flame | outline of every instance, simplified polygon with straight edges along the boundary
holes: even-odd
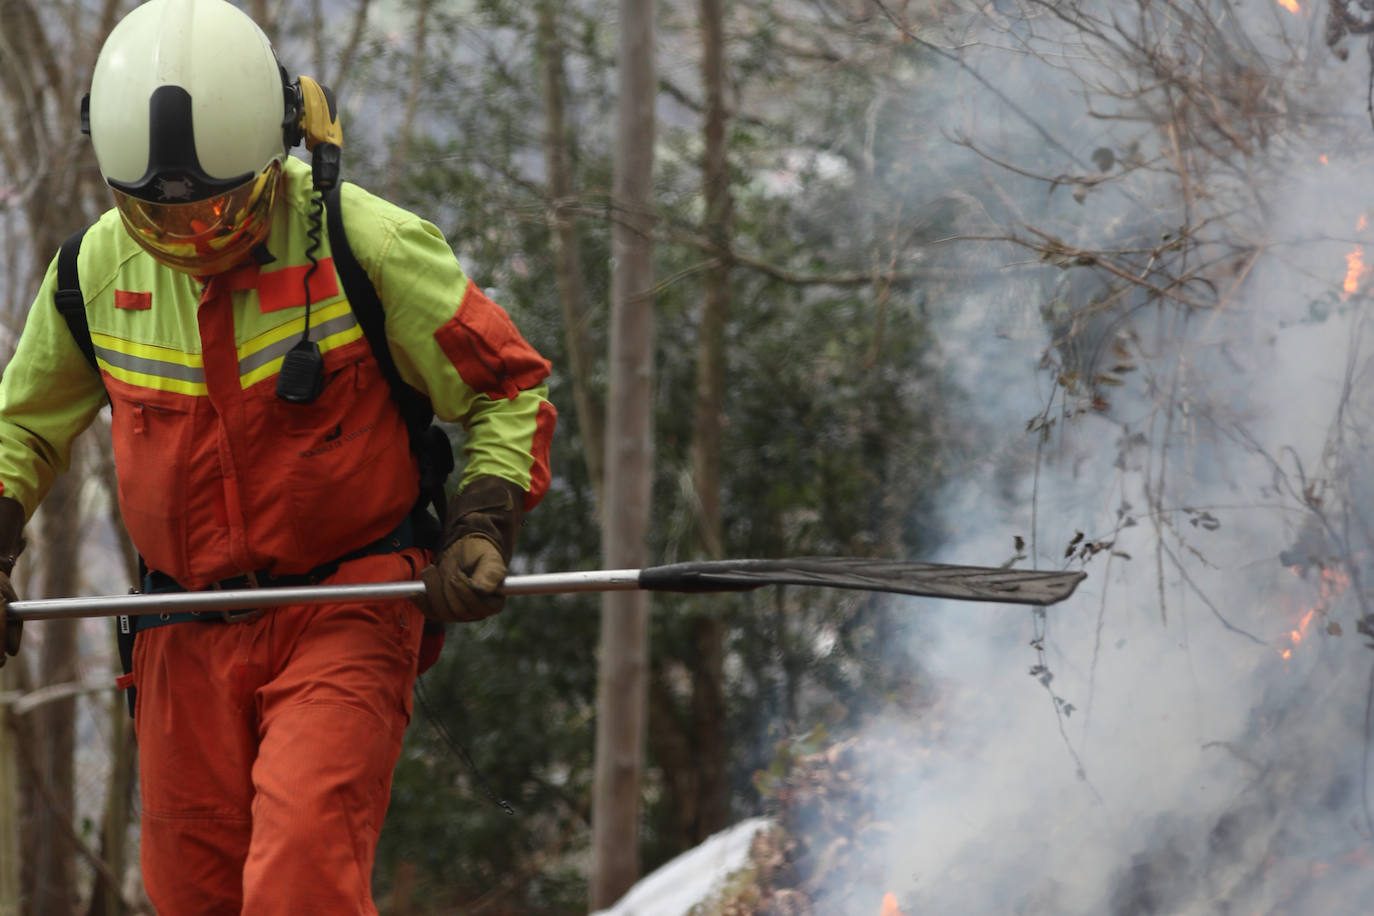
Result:
[[[896,896],[892,892],[887,892],[883,898],[880,916],[907,916],[899,908]]]
[[[1316,609],[1324,612],[1337,597],[1344,592],[1350,583],[1350,576],[1339,568],[1330,567],[1322,569],[1319,582],[1319,603]]]
[[[1323,154],[1319,156],[1319,160],[1322,165],[1327,165],[1329,160],[1327,154]]]
[[[1343,291],[1342,299],[1347,299],[1357,292],[1362,281],[1370,271],[1370,267],[1365,264],[1362,246],[1357,245],[1345,255],[1347,267],[1342,287]],[[1362,232],[1369,226],[1368,214],[1361,214],[1357,221],[1355,228],[1356,232]]]
[[[1318,596],[1316,602],[1305,610],[1295,627],[1290,630],[1287,635],[1288,644],[1278,649],[1281,658],[1286,661],[1292,658],[1294,648],[1300,645],[1308,637],[1311,626],[1318,617],[1325,617],[1332,604],[1344,591],[1350,583],[1350,578],[1343,570],[1333,567],[1323,567],[1320,571],[1318,582]],[[1301,574],[1301,568],[1291,567],[1295,574]]]
[[[1357,291],[1360,282],[1370,269],[1363,261],[1363,251],[1361,246],[1355,246],[1345,257],[1347,265],[1346,275],[1343,284],[1343,299],[1347,299]]]
[[[1299,4],[1296,0],[1277,0],[1278,3],[1290,13],[1297,14],[1301,12],[1301,8]]]
[[[1301,619],[1298,628],[1290,631],[1290,637],[1294,645],[1300,644],[1305,637],[1312,620],[1316,613],[1315,607],[1308,610]]]

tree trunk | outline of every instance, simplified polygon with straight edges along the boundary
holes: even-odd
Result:
[[[415,119],[424,82],[426,58],[425,52],[430,4],[429,0],[417,0],[414,36],[414,47],[411,60],[410,82],[406,96],[402,121],[398,132],[399,139],[388,164],[387,171],[386,196],[395,200],[399,194],[401,174],[408,165],[414,134]]]
[[[35,916],[74,916],[76,899],[75,862],[77,851],[70,837],[74,814],[75,697],[50,702],[30,713],[27,744],[20,755],[29,766],[23,782],[25,799],[31,809],[25,847],[29,856],[26,885],[27,911]],[[38,593],[43,597],[63,597],[74,593],[82,531],[78,501],[81,479],[75,454],[71,471],[59,477],[42,507],[42,551]],[[38,686],[78,681],[78,637],[80,620],[45,622],[42,635]]]
[[[698,512],[698,531],[701,550],[710,558],[719,558],[723,554],[720,502],[721,417],[724,376],[724,327],[728,312],[732,210],[725,137],[727,119],[724,99],[723,0],[701,0],[700,9],[703,43],[702,73],[706,99],[705,121],[703,127],[703,194],[706,206],[703,229],[713,251],[714,265],[704,273],[704,301],[700,324],[694,414],[693,470]]]
[[[16,734],[8,705],[0,703],[0,916],[19,916],[22,893],[21,882],[21,842],[18,767]],[[0,668],[0,696],[20,690],[19,662],[13,659],[4,668]]]
[[[655,133],[654,3],[650,0],[620,0],[618,113],[614,173],[613,273],[605,500],[602,522],[605,562],[615,569],[647,566],[647,535],[652,479],[653,288],[651,187]],[[593,848],[590,899],[592,909],[603,908],[621,897],[639,876],[638,826],[646,718],[648,635],[648,601],[645,591],[610,592],[603,598],[593,799]]]
[[[574,219],[574,188],[565,117],[564,92],[567,87],[554,0],[540,0],[537,7],[539,40],[546,122],[543,142],[548,179],[549,217],[556,279],[565,332],[568,367],[585,460],[599,511],[604,505],[604,410],[590,383],[593,362],[578,230]]]
[[[724,330],[729,308],[732,224],[732,204],[726,143],[724,0],[701,0],[702,75],[706,104],[704,127],[703,193],[706,204],[704,234],[714,250],[715,265],[704,274],[704,301],[700,326],[694,411],[693,471],[699,508],[698,525],[700,548],[709,559],[722,557],[724,534],[721,513],[721,466],[723,393],[725,382]],[[707,596],[701,599],[692,624],[695,640],[692,716],[698,775],[693,842],[699,842],[728,824],[728,804],[724,654],[727,629],[722,614],[724,600]]]
[[[91,147],[78,133],[78,102],[89,81],[97,50],[124,7],[112,1],[79,8],[63,3],[41,8],[28,0],[0,0],[0,96],[11,115],[0,129],[0,184],[17,186],[22,208],[15,237],[24,239],[26,251],[7,252],[14,274],[28,267],[20,300],[35,290],[60,242],[108,205],[108,191],[99,175]],[[79,848],[74,820],[74,722],[76,699],[70,698],[36,708],[21,721],[7,721],[3,743],[13,772],[0,780],[0,822],[23,812],[21,867],[9,853],[0,852],[0,909],[10,902],[8,885],[18,870],[24,895],[24,913],[36,916],[64,916],[74,911],[78,895],[76,860]],[[59,478],[40,512],[40,523],[28,525],[30,545],[23,561],[31,573],[22,590],[30,596],[59,597],[75,593],[83,528],[78,497],[82,485],[78,444],[71,471]],[[27,671],[27,688],[77,680],[79,621],[64,621],[28,628],[21,666],[7,665],[6,672]],[[16,330],[22,323],[22,311],[10,322]],[[6,828],[0,825],[0,848],[5,842]]]
[[[132,720],[125,692],[117,691],[111,700],[109,711],[111,734],[109,751],[111,760],[101,837],[100,855],[116,881],[108,880],[103,873],[97,871],[88,916],[122,916],[128,910],[119,882],[128,866],[127,843],[129,827],[134,817],[133,790],[137,777],[137,751]],[[110,502],[110,521],[116,532],[129,583],[137,586],[139,566],[138,555],[123,526],[117,503],[117,483],[109,424],[102,418],[97,423],[99,460],[92,473],[101,481]],[[117,621],[110,621],[111,640],[117,640]]]
[[[132,789],[136,779],[136,760],[133,723],[124,693],[120,690],[112,696],[109,705],[109,717],[112,730],[110,748],[112,762],[107,784],[99,854],[113,880],[108,879],[105,873],[97,872],[86,916],[123,916],[127,911],[120,883],[128,864],[127,835],[133,814]]]

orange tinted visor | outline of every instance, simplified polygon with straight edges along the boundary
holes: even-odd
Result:
[[[193,202],[168,204],[151,202],[114,190],[115,201],[126,228],[136,241],[159,262],[178,270],[198,276],[206,276],[224,271],[238,263],[267,236],[281,170],[279,162],[274,162],[255,178],[223,194]]]

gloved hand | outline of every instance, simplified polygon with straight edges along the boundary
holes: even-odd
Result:
[[[22,621],[8,619],[6,613],[7,603],[18,599],[10,579],[13,567],[25,545],[22,533],[25,521],[25,514],[21,505],[13,499],[0,497],[0,632],[3,636],[3,649],[0,653],[0,668],[4,665],[7,657],[18,654],[22,635]]]
[[[444,542],[433,564],[420,572],[426,595],[414,600],[427,617],[445,622],[479,620],[498,613],[504,606],[504,597],[496,591],[505,577],[523,514],[525,493],[518,485],[500,478],[487,476],[474,479],[449,502]]]

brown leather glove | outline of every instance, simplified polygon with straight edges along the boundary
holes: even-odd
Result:
[[[500,478],[487,476],[474,479],[450,501],[447,512],[448,521],[442,546],[433,564],[420,572],[426,595],[414,600],[428,618],[447,622],[480,620],[498,613],[504,606],[504,596],[496,592],[505,577],[523,514],[525,493],[518,485]]]
[[[0,653],[0,668],[4,665],[7,657],[18,653],[22,636],[22,621],[7,619],[6,610],[7,603],[18,599],[10,579],[10,575],[17,560],[25,545],[22,533],[25,522],[25,514],[22,506],[13,499],[0,497],[0,632],[3,636],[3,649]]]

